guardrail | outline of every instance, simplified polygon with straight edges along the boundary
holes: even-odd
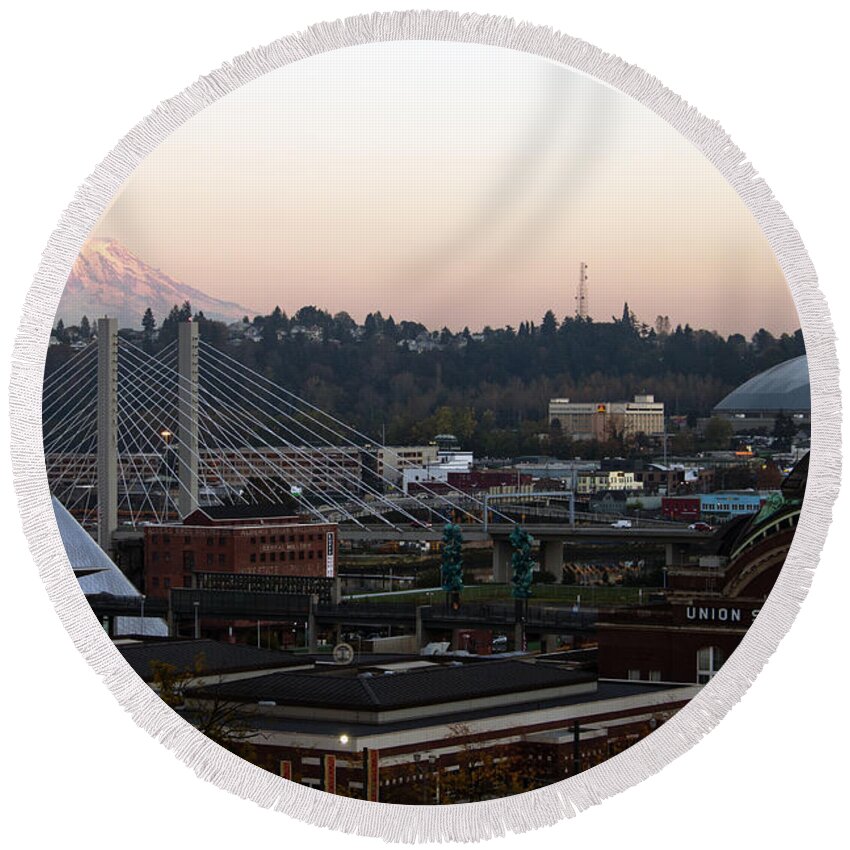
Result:
[[[453,622],[459,624],[470,624],[476,622],[488,625],[513,626],[517,621],[514,604],[498,605],[473,605],[466,604],[455,610],[445,605],[434,605],[423,610],[423,622]],[[587,608],[577,610],[556,608],[540,605],[529,605],[526,610],[524,620],[527,627],[534,628],[551,628],[564,630],[579,629],[586,630],[594,627],[598,618],[598,609]]]
[[[306,595],[230,590],[209,590],[189,588],[183,589],[178,588],[171,591],[171,611],[176,616],[194,615],[196,609],[200,617],[226,617],[252,619],[284,619],[288,617],[307,618],[310,608],[310,597]]]

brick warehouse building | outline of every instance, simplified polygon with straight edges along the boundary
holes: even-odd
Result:
[[[195,587],[197,574],[208,573],[272,576],[296,576],[314,578],[331,578],[336,575],[338,532],[337,524],[305,522],[301,517],[284,514],[280,506],[256,507],[200,507],[179,523],[149,525],[144,527],[144,592],[152,598],[167,598],[170,588]]]
[[[395,659],[365,658],[353,668],[325,664],[306,669],[276,672],[205,685],[187,691],[187,720],[214,704],[236,706],[252,734],[247,758],[265,769],[307,786],[349,796],[399,803],[449,803],[500,796],[545,785],[596,765],[635,743],[667,720],[699,691],[696,685],[601,681],[593,673],[571,669],[555,661],[506,659],[426,659],[411,656]]]
[[[735,649],[754,620],[777,579],[791,545],[802,506],[809,460],[806,455],[784,482],[780,493],[771,494],[757,514],[736,517],[719,534],[717,553],[696,563],[678,566],[668,571],[668,588],[665,600],[646,605],[630,607],[606,614],[604,621],[598,623],[598,663],[600,676],[638,680],[706,683]]]

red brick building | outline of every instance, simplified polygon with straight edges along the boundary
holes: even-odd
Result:
[[[511,659],[440,659],[409,656],[362,661],[353,667],[320,666],[210,684],[187,691],[187,703],[194,711],[220,699],[240,707],[244,721],[254,733],[248,758],[257,765],[306,786],[373,801],[428,804],[464,802],[537,788],[590,768],[637,742],[671,717],[700,690],[694,685],[601,681],[591,672],[569,670],[559,663]]]
[[[301,517],[283,515],[280,507],[201,507],[178,523],[145,526],[144,533],[144,587],[146,594],[153,598],[166,598],[171,588],[194,586],[195,573],[218,573],[332,578],[336,575],[337,547],[337,524],[306,523]]]
[[[701,515],[701,501],[699,495],[695,496],[678,496],[662,497],[662,512],[665,517],[673,520],[693,522],[700,519]]]

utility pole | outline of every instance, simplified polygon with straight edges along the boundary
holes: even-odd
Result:
[[[580,723],[577,719],[573,724],[573,749],[572,770],[573,776],[581,771],[580,742],[580,734],[581,730]]]
[[[106,553],[111,555],[113,534],[117,528],[118,476],[117,411],[118,353],[117,319],[104,317],[97,320],[98,346],[97,356],[98,360],[97,371],[98,392],[97,401],[97,481],[98,501],[97,542]]]
[[[178,354],[178,479],[179,484],[178,507],[180,518],[184,518],[195,510],[198,504],[198,324],[191,321],[179,323]]]

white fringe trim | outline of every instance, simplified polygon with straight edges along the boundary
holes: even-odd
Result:
[[[11,421],[13,470],[25,535],[52,602],[76,646],[137,723],[175,753],[201,777],[230,792],[312,824],[399,842],[436,841],[473,841],[553,824],[645,779],[696,744],[743,695],[788,630],[807,592],[829,525],[840,478],[840,407],[838,369],[831,318],[801,239],[770,190],[716,121],[709,120],[642,70],[575,38],[507,18],[448,12],[414,11],[360,16],[318,25],[237,57],[167,101],[131,130],[79,189],[47,245],[26,302],[14,349],[11,385]],[[535,54],[585,73],[635,98],[668,122],[703,152],[740,195],[762,228],[790,286],[805,335],[811,381],[813,430],[809,488],[790,554],[773,591],[737,651],[695,699],[648,738],[591,770],[539,790],[494,801],[451,806],[405,806],[379,805],[325,794],[274,776],[218,747],[171,711],[124,662],[85,601],[62,546],[51,505],[42,446],[41,399],[44,365],[53,319],[72,264],[100,215],[135,167],[173,131],[207,105],[272,70],[313,55],[357,44],[417,39],[485,44]]]

